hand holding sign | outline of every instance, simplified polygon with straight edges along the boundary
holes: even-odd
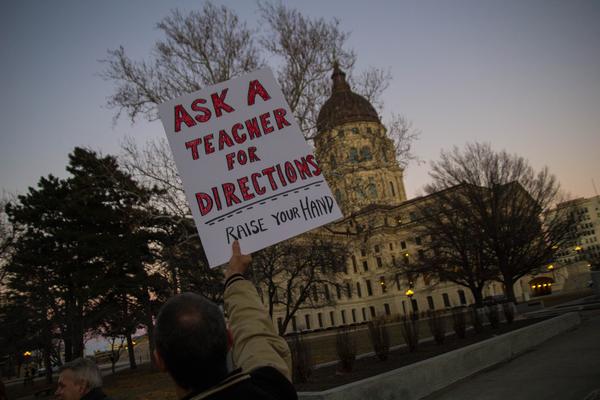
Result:
[[[232,254],[227,267],[224,274],[226,279],[236,274],[245,274],[246,271],[252,260],[251,255],[247,254],[242,254],[241,251],[239,241],[235,240],[232,245]]]
[[[211,268],[227,261],[230,254],[229,246],[238,239],[245,252],[252,252],[297,235],[337,219],[342,216],[321,171],[294,118],[270,69],[261,69],[245,76],[215,85],[160,105],[159,113],[169,140],[195,222]]]

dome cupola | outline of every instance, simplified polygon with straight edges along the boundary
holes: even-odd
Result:
[[[352,91],[346,80],[346,74],[340,69],[339,64],[335,62],[332,77],[333,82],[332,87],[332,92],[330,98],[325,102],[320,111],[317,120],[317,132],[320,133],[333,127],[341,125],[348,122],[374,122],[381,123],[378,115],[376,111],[369,101],[362,96]]]

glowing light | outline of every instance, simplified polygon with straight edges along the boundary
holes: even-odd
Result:
[[[548,271],[549,270],[553,270],[554,268],[555,267],[551,264],[547,266]]]
[[[578,245],[578,246],[575,247],[575,251],[581,251],[582,249],[582,247]]]
[[[405,253],[404,255],[405,257],[409,257],[409,253]]]
[[[538,283],[537,288],[541,288],[542,287],[540,283],[539,285]]]
[[[409,289],[405,292],[406,296],[411,297],[414,295],[414,291],[411,289]]]
[[[32,355],[33,354],[29,351],[25,351],[23,354],[23,356],[28,357]]]

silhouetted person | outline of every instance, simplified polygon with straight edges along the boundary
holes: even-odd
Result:
[[[63,365],[59,371],[58,386],[55,395],[61,400],[111,400],[102,390],[102,376],[100,371],[96,364],[93,360],[86,358],[78,358]]]
[[[251,262],[251,256],[241,254],[237,240],[232,247],[233,253],[225,273],[224,303],[231,327],[231,337],[227,331],[223,315],[218,306],[201,296],[193,293],[184,293],[172,298],[162,307],[158,316],[155,332],[156,349],[154,354],[159,368],[167,371],[175,381],[178,397],[188,400],[199,399],[207,400],[228,399],[296,399],[297,395],[291,381],[291,360],[290,351],[286,341],[276,333],[272,321],[263,305],[253,284],[242,277]],[[227,368],[227,352],[231,344],[234,365],[239,368],[230,372]]]

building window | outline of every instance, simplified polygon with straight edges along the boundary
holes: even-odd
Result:
[[[342,324],[346,325],[346,315],[345,310],[341,310],[341,312]]]
[[[350,282],[346,282],[346,288],[347,296],[348,298],[352,298],[352,288]]]
[[[392,196],[395,196],[396,195],[395,192],[394,184],[391,181],[389,182],[392,194]]]
[[[366,251],[363,247],[363,249],[361,249],[361,256],[364,257],[366,256]]]
[[[391,257],[392,261],[392,266],[395,266],[396,264],[395,254],[394,256],[392,253]]]
[[[312,289],[313,295],[313,301],[316,302],[318,301],[318,290],[316,286],[317,285],[313,285]]]
[[[380,276],[380,278],[379,283],[381,287],[382,293],[386,293],[387,289],[385,281],[385,277],[384,276]]]
[[[360,282],[357,282],[356,285],[357,290],[357,294],[359,298],[362,297],[361,287]]]
[[[419,260],[423,260],[425,258],[425,254],[423,249],[419,249],[418,252],[418,256]]]
[[[372,296],[372,291],[371,282],[370,280],[366,280],[367,292],[368,296]]]
[[[309,330],[311,329],[310,317],[311,316],[307,314],[306,316],[305,314],[305,319],[306,329]]]
[[[378,268],[382,268],[383,267],[382,258],[380,257],[376,257],[377,266]]]
[[[411,301],[412,305],[412,309],[414,312],[418,312],[419,310],[418,301],[416,299],[412,298]]]
[[[336,189],[335,192],[335,197],[337,202],[340,203],[342,202],[342,194],[340,190],[338,189]]]
[[[443,293],[442,295],[445,308],[446,307],[451,307],[448,294],[447,293]]]
[[[324,285],[325,299],[328,301],[330,301],[330,295],[329,288],[327,284]]]
[[[405,300],[402,300],[402,304],[403,314],[406,315],[407,313],[406,308],[406,304]]]
[[[391,314],[391,312],[389,304],[385,303],[384,305],[385,313],[388,316],[392,315]]]
[[[279,317],[278,319],[277,317],[277,321],[278,331],[281,332],[282,332],[283,322],[281,317]]]
[[[435,309],[434,300],[432,296],[427,296],[427,300],[428,304],[430,310],[434,310]]]
[[[353,254],[351,258],[354,272],[355,273],[357,273],[357,265],[356,258]]]
[[[356,309],[352,309],[351,312],[352,318],[352,322],[355,323],[357,322],[356,315]]]
[[[365,260],[363,262],[363,267],[364,271],[368,271],[369,270],[368,267],[368,262],[369,261]]]
[[[322,313],[318,313],[318,320],[319,328],[323,328],[323,324]]]
[[[377,188],[373,178],[369,178],[368,189],[369,194],[372,198],[376,198],[378,196],[377,192]]]
[[[406,249],[406,243],[405,241],[401,241],[401,249]]]
[[[340,300],[342,296],[341,295],[341,288],[340,286],[336,284],[336,289],[337,299]]]
[[[354,163],[358,162],[359,156],[358,157],[358,152],[356,148],[352,147],[350,150],[349,157],[349,161],[353,163]]]
[[[370,160],[372,159],[372,155],[369,147],[367,146],[363,146],[361,149],[361,158],[364,160]]]
[[[409,214],[409,215],[411,222],[413,222],[417,220],[417,216],[416,212],[412,211]]]
[[[401,274],[397,273],[395,275],[395,282],[398,290],[401,290],[400,279],[400,275]]]
[[[363,306],[362,311],[362,313],[363,321],[367,321],[367,317],[366,310]]]
[[[391,242],[390,241],[389,246],[390,251],[394,250],[393,249],[393,243]]]
[[[464,291],[462,290],[458,290],[458,293],[461,306],[462,305],[466,305],[467,303]]]
[[[330,318],[331,326],[335,326],[335,318],[334,311],[330,311]]]
[[[371,318],[376,318],[376,314],[375,307],[373,306],[369,306],[370,310]]]
[[[421,245],[422,243],[421,237],[417,237],[415,238],[415,242],[417,245]]]
[[[296,316],[293,316],[292,319],[292,327],[293,331],[297,331],[297,325]]]
[[[374,247],[374,251],[377,253],[381,252],[380,251],[380,249],[379,245],[375,245]]]

